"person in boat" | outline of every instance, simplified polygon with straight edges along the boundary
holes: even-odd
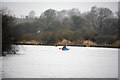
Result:
[[[56,48],[58,45],[55,45]]]
[[[66,49],[66,45],[64,45],[62,49],[62,50],[65,49]]]

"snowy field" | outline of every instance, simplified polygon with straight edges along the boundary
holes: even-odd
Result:
[[[3,57],[3,78],[117,78],[118,76],[118,49],[112,48],[104,48],[86,47],[72,47],[68,46],[69,49],[71,49],[67,51],[63,51],[58,48],[62,46],[57,47],[49,46],[44,46],[26,45],[27,46],[23,45],[25,46],[20,46],[20,50],[17,54],[13,55],[8,55],[5,57]]]
[[[2,79],[2,57],[0,57],[0,80]]]

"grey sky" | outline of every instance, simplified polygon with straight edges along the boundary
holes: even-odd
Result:
[[[101,7],[105,7],[110,9],[114,12],[116,12],[118,9],[118,3],[116,2],[3,2],[2,5],[8,7],[8,10],[9,8],[12,12],[14,14],[18,17],[20,17],[22,15],[28,15],[28,13],[32,10],[34,10],[36,12],[36,16],[38,16],[43,12],[46,10],[51,8],[52,9],[58,10],[59,11],[64,9],[66,10],[74,8],[77,8],[82,12],[90,11],[91,7],[94,6]]]
[[[118,2],[120,0],[2,0],[2,2]]]

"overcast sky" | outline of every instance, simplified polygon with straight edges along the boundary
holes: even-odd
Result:
[[[33,2],[32,3],[33,0],[28,0],[30,1],[32,2],[30,2],[27,2],[28,1],[27,0],[23,0],[26,1],[26,2],[18,2],[15,0],[4,0],[4,2],[2,2],[2,6],[8,7],[8,9],[9,9],[13,12],[11,13],[16,15],[14,16],[20,17],[22,15],[28,15],[28,13],[32,10],[34,10],[36,12],[36,16],[38,16],[43,12],[46,10],[51,8],[52,9],[58,10],[59,11],[64,9],[67,10],[74,8],[77,8],[82,12],[90,11],[91,7],[94,6],[100,7],[104,7],[108,8],[114,12],[116,12],[118,9],[118,5],[117,0],[113,0],[115,1],[117,2],[112,2],[113,1],[111,0],[111,2],[100,2],[101,1],[96,2],[92,1],[94,2],[87,1],[89,2],[79,2],[73,1],[75,2],[70,2],[71,0],[68,2],[57,2],[59,1],[54,2],[50,1],[52,2],[48,1],[50,2],[45,2],[41,0],[41,2]],[[36,1],[38,0],[35,0]],[[7,2],[8,1],[10,2]]]
[[[120,0],[0,0],[3,2],[118,2]]]

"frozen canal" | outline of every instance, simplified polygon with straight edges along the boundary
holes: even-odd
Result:
[[[19,52],[15,55],[8,55],[5,57],[3,57],[3,78],[117,78],[118,76],[118,49],[110,48],[103,48],[85,47],[72,47],[68,46],[68,48],[71,50],[65,51],[59,50],[59,47],[48,46],[44,46],[24,45],[23,47],[19,46],[21,47]]]

